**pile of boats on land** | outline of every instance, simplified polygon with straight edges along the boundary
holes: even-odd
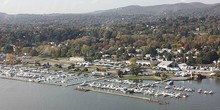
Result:
[[[191,92],[195,92],[195,89],[189,88],[180,87],[168,85],[161,82],[147,83],[136,83],[132,81],[128,80],[109,79],[107,79],[101,82],[89,82],[91,83],[84,82],[77,87],[79,89],[80,87],[82,91],[84,89],[88,91],[89,91],[89,88],[95,89],[99,89],[104,91],[107,90],[113,92],[117,92],[127,94],[137,94],[148,95],[157,97],[161,96],[165,97],[184,98],[188,97],[190,95],[187,93]],[[215,92],[211,91],[204,91],[201,89],[200,89],[196,92],[201,93],[208,94],[212,94]]]

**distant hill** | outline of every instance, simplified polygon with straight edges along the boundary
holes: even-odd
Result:
[[[211,7],[216,5],[218,4],[205,4],[197,2],[192,2],[194,3],[182,3],[172,4],[168,4],[152,6],[131,6],[123,7],[115,9],[100,11],[95,12],[95,14],[100,14],[109,15],[107,14],[116,15],[147,15],[159,15],[167,13],[173,13],[182,10],[194,9],[192,10],[206,8]]]
[[[0,12],[0,17],[3,16],[8,15],[5,13]]]
[[[5,13],[0,12],[0,23],[7,21],[5,20],[7,19],[5,19],[8,15]]]
[[[125,22],[123,23],[132,22],[137,22],[142,21],[153,20],[166,17],[190,16],[192,17],[203,16],[220,16],[220,4],[205,4],[197,2],[192,2],[194,3],[186,3],[168,4],[152,6],[134,6],[136,5],[107,10],[102,10],[85,14],[40,14],[42,15],[36,14],[24,14],[12,15],[8,15],[4,13],[0,13],[0,23],[10,23],[23,24],[50,23],[75,24],[109,24],[118,23]]]
[[[1,15],[7,14],[5,13],[0,12],[0,16]]]

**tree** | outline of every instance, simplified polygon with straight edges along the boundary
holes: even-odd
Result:
[[[9,53],[6,57],[6,64],[11,64],[12,65],[16,63],[16,57],[14,55],[10,54]]]
[[[139,72],[140,74],[140,66],[136,64],[131,64],[130,66],[130,70],[132,74],[137,76],[138,74]]]
[[[135,54],[136,52],[135,48],[129,48],[128,51],[128,53],[132,53]]]
[[[13,46],[7,45],[3,47],[5,48],[3,49],[4,53],[12,53],[13,51]]]
[[[129,59],[130,65],[135,65],[137,60],[137,59],[138,58],[134,57]]]
[[[123,72],[121,70],[117,70],[118,77],[121,78],[123,77]]]
[[[155,48],[151,47],[150,46],[149,52],[152,58],[153,57],[157,55],[157,50]]]
[[[39,54],[37,50],[36,49],[32,49],[29,54],[31,55],[29,56],[38,56]]]
[[[25,54],[23,53],[29,54],[31,51],[32,50],[31,47],[23,47],[21,50],[22,53]]]
[[[197,57],[196,60],[196,64],[202,64],[203,62],[202,57]]]
[[[67,53],[68,51],[67,47],[61,47],[60,50],[60,56],[63,57],[67,57]]]
[[[75,68],[75,64],[72,63],[69,67],[68,65],[68,69],[74,69]]]
[[[189,65],[193,65],[197,62],[196,61],[193,57],[194,56],[190,55],[187,61],[187,64]],[[199,62],[202,62],[200,61],[199,60],[198,58],[198,61]]]
[[[171,61],[173,57],[172,54],[168,53],[166,55],[167,61]]]

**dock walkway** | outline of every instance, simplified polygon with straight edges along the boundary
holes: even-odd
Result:
[[[54,84],[50,83],[36,82],[31,82],[27,80],[23,79],[13,78],[0,76],[1,79],[16,80],[15,81],[28,82],[38,84],[48,85],[55,86],[63,86],[60,84]]]
[[[84,82],[75,82],[77,83],[67,84],[66,87],[78,85]],[[100,78],[91,80],[87,80],[86,82],[90,82],[97,81],[105,79],[104,77],[102,78]]]
[[[113,92],[109,92],[100,90],[92,89],[90,87],[89,91],[96,92],[104,94],[115,95],[119,96],[132,98],[139,99],[151,102],[157,103],[161,105],[165,105],[169,103],[166,102],[164,102],[157,100],[156,100],[146,97],[139,96],[126,94],[117,93]]]

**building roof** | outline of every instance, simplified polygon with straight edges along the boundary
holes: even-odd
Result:
[[[168,66],[174,62],[172,61],[163,61],[157,65],[160,67],[163,67]]]
[[[187,64],[186,63],[183,63],[179,64],[179,66],[187,66]]]

